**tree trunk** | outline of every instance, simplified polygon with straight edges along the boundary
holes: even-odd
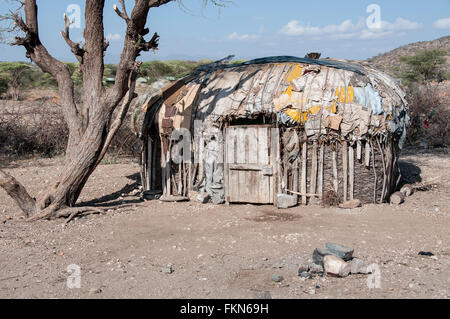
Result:
[[[83,97],[81,106],[75,103],[73,82],[67,65],[52,57],[40,41],[38,23],[38,8],[35,0],[24,0],[25,21],[18,15],[13,16],[15,24],[26,34],[24,38],[17,37],[14,44],[24,46],[27,51],[27,56],[45,72],[54,77],[58,84],[61,104],[69,130],[69,139],[66,151],[66,159],[63,172],[58,178],[53,187],[37,199],[32,198],[23,186],[10,175],[0,169],[0,185],[16,202],[26,216],[33,220],[63,216],[72,218],[77,212],[88,211],[98,211],[98,208],[73,208],[89,178],[104,157],[113,138],[122,124],[134,97],[135,82],[141,63],[135,61],[142,51],[157,50],[159,37],[156,32],[149,42],[145,41],[144,36],[150,32],[145,27],[150,7],[158,7],[174,0],[135,0],[133,11],[128,15],[124,0],[119,0],[122,6],[122,11],[115,5],[114,10],[126,23],[127,28],[123,50],[119,63],[114,87],[107,91],[103,86],[104,54],[109,45],[105,40],[103,25],[103,13],[105,0],[86,0],[85,19],[86,26],[84,32],[85,44],[81,47],[70,39],[69,29],[71,22],[64,15],[65,29],[61,34],[80,63],[80,69],[83,74]],[[116,109],[122,100],[122,108]],[[115,119],[112,118],[116,110],[117,115]]]

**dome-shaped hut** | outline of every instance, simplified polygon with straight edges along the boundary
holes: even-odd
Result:
[[[142,143],[142,178],[144,189],[151,192],[162,192],[165,199],[184,199],[197,190],[201,201],[239,203],[276,204],[279,197],[292,198],[292,204],[318,203],[332,194],[341,201],[359,199],[364,203],[382,203],[396,190],[400,176],[398,166],[399,151],[404,143],[409,119],[405,94],[394,79],[366,64],[340,60],[285,57],[272,57],[259,59],[240,64],[214,63],[199,68],[192,74],[162,89],[156,84],[137,100],[135,107],[134,125]]]

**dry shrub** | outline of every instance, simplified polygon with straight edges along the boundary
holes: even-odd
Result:
[[[64,154],[67,145],[68,137],[68,129],[64,119],[60,105],[47,101],[38,100],[31,102],[24,102],[4,101],[0,100],[0,157],[4,160],[14,160],[35,157],[51,157]],[[108,156],[121,157],[126,157],[137,156],[139,152],[138,142],[136,137],[128,126],[126,120],[116,135],[112,142],[108,152]]]
[[[324,192],[322,201],[324,206],[327,207],[335,207],[339,206],[340,202],[339,196],[338,195],[334,189],[334,188],[331,184],[327,191]]]
[[[410,113],[411,119],[411,125],[408,130],[408,144],[415,145],[421,144],[426,147],[443,147],[448,144],[449,130],[449,122],[450,108],[448,103],[449,83],[445,82],[438,84],[427,84],[423,86],[411,88],[409,91]]]
[[[58,106],[53,104],[31,105],[25,102],[18,104],[9,103],[2,105],[0,116],[0,136],[1,156],[14,159],[39,155],[49,157],[61,154],[64,152],[67,142],[68,130]]]

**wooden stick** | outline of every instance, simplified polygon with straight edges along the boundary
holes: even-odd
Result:
[[[333,174],[333,183],[335,192],[338,193],[338,177],[337,158],[337,153],[335,147],[332,152],[332,156]],[[333,146],[336,147],[336,145]]]
[[[271,132],[271,143],[273,150],[275,154],[275,161],[274,165],[276,165],[276,169],[277,173],[275,177],[276,190],[275,194],[276,193],[282,194],[281,179],[281,157],[280,138],[279,129],[273,129]]]
[[[313,147],[312,162],[311,177],[311,181],[310,192],[314,194],[316,193],[317,185],[317,171],[318,167],[317,158],[317,152],[318,146],[317,141],[314,141]]]
[[[307,193],[307,142],[304,142],[302,148],[302,167],[301,186],[301,192],[303,193]],[[307,198],[306,196],[302,196],[302,203],[303,205],[307,205]]]
[[[152,152],[153,154],[153,150],[152,148],[153,144],[151,138],[148,139],[147,148],[147,167],[146,165],[147,171],[146,190],[152,190],[151,186],[151,178],[153,174],[152,167],[153,157]]]
[[[350,197],[349,195],[350,200],[353,200],[354,198],[354,158],[355,160],[354,152],[354,148],[355,147],[351,146],[349,148],[349,170],[350,175],[349,180],[350,178],[349,184],[350,182]]]
[[[301,196],[310,197],[320,197],[320,195],[318,194],[316,194],[302,193],[289,190],[286,190],[286,192],[297,195]]]
[[[379,203],[382,204],[385,198],[386,185],[387,177],[386,167],[384,155],[383,150],[379,141],[377,137],[376,139],[382,161],[384,175],[383,182],[383,186],[381,198]]]
[[[319,163],[318,181],[319,187],[318,185],[319,190],[319,192],[318,190],[321,200],[323,196],[323,192],[324,168],[324,146],[323,142],[320,146]]]
[[[372,155],[372,162],[374,173],[374,180],[375,178],[374,187],[374,204],[378,203],[377,202],[377,187],[378,181],[376,169],[375,162],[375,154],[373,146],[373,144],[372,140],[370,140],[370,144]]]
[[[342,154],[343,156],[343,167],[344,191],[344,202],[348,201],[347,200],[348,188],[348,152],[349,154],[348,146],[348,142],[346,141],[344,141]]]
[[[293,170],[293,188],[294,192],[298,192],[299,190],[299,159],[298,156],[294,163]],[[298,202],[298,197],[297,199],[297,204]]]
[[[365,144],[365,165],[366,167],[370,167],[370,162],[371,152],[370,145],[369,141],[366,141]]]
[[[357,160],[360,161],[361,161],[362,157],[362,144],[360,140],[358,140],[357,143]]]
[[[299,189],[299,160],[298,158],[294,161],[292,169],[293,171],[293,190],[297,192]]]

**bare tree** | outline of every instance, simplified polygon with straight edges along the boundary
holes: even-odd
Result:
[[[23,31],[24,36],[15,38],[14,44],[22,46],[26,49],[26,55],[38,66],[57,80],[63,113],[69,129],[69,136],[64,167],[61,174],[51,188],[35,199],[31,197],[23,185],[5,171],[0,169],[0,185],[15,201],[29,220],[48,219],[59,217],[68,217],[83,212],[96,211],[98,208],[82,207],[74,207],[84,186],[95,169],[102,160],[114,136],[120,127],[135,95],[135,83],[141,62],[135,61],[142,51],[157,50],[159,37],[156,32],[148,42],[144,38],[150,31],[146,26],[149,10],[176,0],[136,0],[132,11],[129,15],[125,6],[125,0],[119,0],[121,8],[114,5],[114,11],[126,22],[126,32],[123,49],[117,71],[115,85],[107,91],[103,85],[104,61],[104,54],[110,44],[105,40],[103,20],[105,0],[86,0],[84,37],[85,41],[83,46],[72,41],[69,33],[70,21],[65,17],[65,29],[61,34],[78,60],[83,77],[82,102],[77,104],[74,98],[74,86],[68,66],[53,57],[40,41],[38,22],[38,8],[36,0],[23,1],[25,20],[18,14],[13,15],[15,25]]]

